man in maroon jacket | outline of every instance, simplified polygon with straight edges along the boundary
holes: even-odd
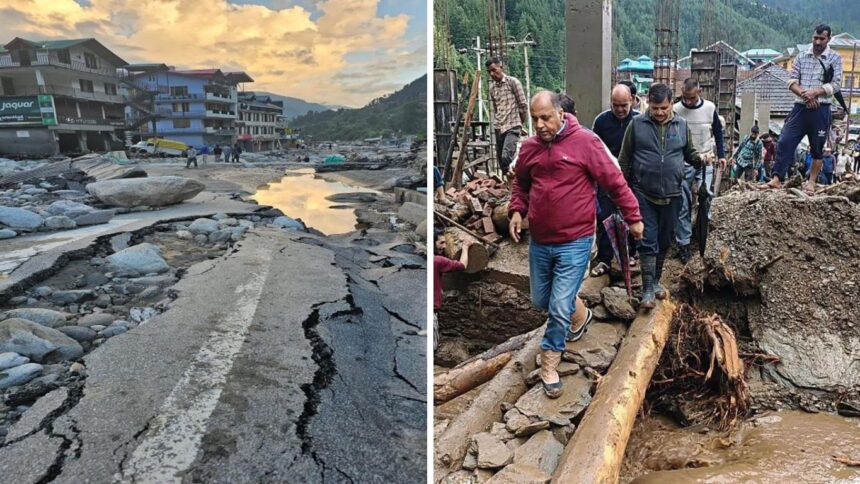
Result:
[[[518,243],[523,217],[528,216],[531,236],[529,251],[530,281],[533,304],[549,313],[547,326],[541,345],[541,378],[545,392],[551,399],[562,395],[562,384],[556,370],[561,358],[572,315],[575,311],[574,299],[578,292],[588,264],[595,227],[595,212],[596,186],[600,186],[621,210],[635,239],[641,239],[644,228],[637,201],[614,159],[597,136],[580,125],[575,116],[563,113],[557,94],[543,90],[532,98],[530,109],[536,135],[522,144],[515,172],[515,184],[509,209],[510,233],[514,241]],[[587,323],[574,331],[576,340],[586,331]]]

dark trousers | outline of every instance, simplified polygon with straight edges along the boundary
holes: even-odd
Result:
[[[822,104],[816,109],[808,109],[804,104],[796,103],[786,120],[782,131],[779,137],[776,153],[776,163],[772,173],[784,182],[789,166],[792,162],[796,148],[805,135],[809,139],[809,150],[814,160],[821,160],[823,156],[823,149],[825,145],[831,122],[831,104]]]
[[[502,133],[496,132],[496,150],[498,163],[503,173],[506,173],[513,161],[514,156],[516,152],[516,147],[521,129],[521,127],[517,127]]]
[[[675,230],[681,207],[681,197],[677,196],[670,199],[670,203],[663,205],[656,204],[650,201],[638,190],[633,190],[639,203],[640,212],[643,218],[644,230],[644,235],[638,246],[639,253],[643,256],[665,254],[670,246]]]
[[[232,157],[232,162],[235,163],[239,163],[239,153],[233,152]]]
[[[186,168],[189,168],[192,162],[194,162],[193,163],[196,169],[197,166],[198,168],[197,159],[196,157],[191,157],[187,159]]]

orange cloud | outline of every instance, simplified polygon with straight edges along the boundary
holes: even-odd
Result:
[[[161,62],[181,68],[218,68],[247,71],[255,80],[247,89],[266,90],[317,102],[358,106],[389,91],[382,90],[358,92],[345,86],[344,72],[361,66],[346,60],[349,54],[414,60],[414,53],[405,49],[408,16],[377,16],[377,0],[326,0],[317,5],[322,14],[317,20],[311,20],[311,13],[299,6],[281,9],[274,9],[259,5],[236,5],[219,0],[92,0],[85,7],[72,0],[0,0],[1,41],[6,42],[17,36],[38,40],[65,38],[94,37],[129,62]],[[402,72],[394,67],[380,73],[375,85],[391,87],[388,77]]]

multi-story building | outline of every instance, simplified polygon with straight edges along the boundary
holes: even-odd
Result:
[[[74,153],[122,149],[123,143],[117,132],[125,126],[124,109],[125,99],[118,91],[121,79],[116,70],[128,64],[94,38],[48,41],[35,41],[16,38],[0,48],[0,155],[48,156],[60,153]]]
[[[274,101],[268,96],[261,96],[251,92],[239,93],[238,140],[243,143],[243,148],[247,151],[268,151],[280,146],[283,135],[283,101]]]
[[[180,71],[171,69],[163,72],[154,71],[132,74],[134,84],[141,91],[154,93],[154,106],[155,122],[140,125],[134,135],[142,138],[159,137],[181,141],[197,148],[201,146],[229,145],[236,141],[236,122],[238,118],[238,103],[237,86],[241,83],[254,81],[245,72],[223,72],[219,69],[184,70]],[[132,117],[141,118],[146,116],[138,107],[132,106]]]

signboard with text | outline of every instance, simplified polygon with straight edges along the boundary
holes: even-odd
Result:
[[[37,96],[16,96],[0,97],[0,126],[7,125],[41,125],[52,126],[57,125],[56,113],[53,96],[49,95],[39,95]]]

